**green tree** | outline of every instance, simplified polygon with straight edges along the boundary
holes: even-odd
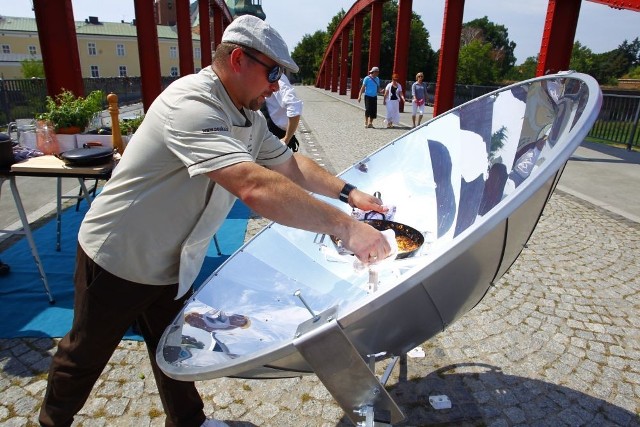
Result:
[[[579,41],[575,41],[573,46],[571,58],[569,68],[573,70],[588,74],[593,75],[595,60],[593,52],[587,47],[582,45]]]
[[[300,75],[305,82],[315,82],[322,58],[333,35],[346,13],[342,8],[331,20],[327,26],[327,32],[319,31],[312,36],[305,35],[300,43],[293,50],[292,56],[302,70]],[[408,66],[408,79],[412,80],[417,72],[422,71],[425,75],[425,80],[435,79],[437,68],[437,56],[429,44],[429,35],[419,15],[412,13]],[[382,79],[389,79],[393,71],[398,2],[394,0],[389,2],[385,2],[383,7],[382,28],[380,52],[380,75]],[[361,63],[355,65],[358,69],[358,75],[363,76],[367,75],[370,33],[370,16],[366,15],[363,21],[363,30],[361,58]],[[350,57],[348,61],[351,65],[352,46],[348,49]]]
[[[514,52],[516,43],[509,40],[507,27],[493,23],[486,17],[473,20],[463,24],[463,36],[461,46],[476,40],[486,43],[489,43],[492,47],[492,51],[489,59],[496,64],[495,71],[497,71],[496,79],[501,79],[508,73],[515,64],[516,60]],[[468,39],[464,39],[465,29],[467,33]],[[476,31],[468,31],[474,29]]]
[[[325,42],[326,33],[322,31],[317,31],[312,35],[305,35],[300,43],[294,49],[292,53],[292,57],[299,66],[300,70],[296,77],[304,84],[315,84],[317,74],[326,46],[326,40]]]
[[[461,84],[482,85],[486,85],[495,82],[499,71],[496,62],[492,61],[493,55],[493,46],[489,43],[478,40],[474,40],[460,48],[457,73],[457,82]]]
[[[435,80],[437,72],[437,58],[429,42],[429,34],[420,16],[412,11],[409,45],[409,55],[407,69],[407,79],[412,81],[418,72],[423,72],[425,76],[425,81]],[[384,2],[382,21],[380,55],[380,73],[381,79],[389,79],[394,70],[395,46],[398,9],[398,1]],[[364,22],[363,53],[362,75],[366,74],[370,35],[370,17],[366,16]]]
[[[639,79],[640,79],[640,64],[639,66],[633,67],[628,73],[623,76],[624,78]]]
[[[630,44],[626,39],[618,48],[618,49],[627,59],[629,63],[629,69],[636,67],[640,65],[640,39],[636,37]]]
[[[44,78],[45,76],[43,64],[42,60],[30,59],[26,59],[21,62],[21,71],[24,78]]]
[[[535,77],[538,61],[538,57],[532,57],[525,58],[525,60],[522,64],[512,67],[507,73],[504,77],[506,80],[513,81],[520,81],[528,79]]]

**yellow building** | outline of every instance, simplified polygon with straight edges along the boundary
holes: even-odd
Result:
[[[99,77],[140,76],[140,69],[135,21],[131,23],[122,22],[118,23],[103,22],[97,17],[90,17],[84,21],[76,21],[76,30],[79,54],[83,78]],[[7,79],[22,79],[21,61],[28,59],[42,60],[35,18],[31,18],[0,16],[0,77]],[[157,25],[161,75],[166,76],[179,76],[178,38],[176,26]],[[201,60],[200,38],[198,34],[192,32],[194,67],[196,72],[200,70]]]

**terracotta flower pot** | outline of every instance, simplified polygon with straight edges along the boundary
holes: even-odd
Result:
[[[77,126],[72,126],[74,127],[69,127],[61,128],[56,131],[57,134],[65,134],[67,135],[78,134],[82,132],[81,128]]]

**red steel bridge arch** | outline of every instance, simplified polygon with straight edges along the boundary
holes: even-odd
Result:
[[[369,53],[367,69],[379,65],[383,2],[389,0],[356,0],[341,21],[332,37],[324,54],[316,80],[316,86],[346,96],[347,86],[347,77],[351,78],[351,99],[357,98],[360,88],[360,79],[363,21],[365,14],[371,14]],[[582,0],[548,0],[548,5],[536,74],[538,76],[568,69]],[[436,85],[434,116],[453,108],[456,74],[464,8],[464,0],[444,0],[445,4],[440,52]],[[411,13],[413,0],[399,0],[393,69],[399,76],[399,83],[405,88],[407,77]],[[640,0],[586,0],[620,9],[626,9],[640,12]],[[351,63],[349,63],[349,48],[351,44]]]
[[[47,93],[53,97],[61,92],[63,87],[79,96],[84,95],[84,90],[71,0],[37,0],[33,4],[47,83]],[[157,31],[154,15],[154,2],[147,0],[130,0],[134,3],[141,77],[143,105],[145,112],[153,101],[162,92],[160,62]],[[190,0],[175,0],[178,37],[180,74],[185,75],[194,72],[194,64],[189,7]],[[232,16],[224,0],[198,0],[199,16],[213,17],[213,45],[219,45],[224,29],[232,22]],[[200,19],[200,33],[201,47],[212,46],[210,19]],[[202,48],[201,64],[203,68],[211,64],[212,58],[211,49]]]

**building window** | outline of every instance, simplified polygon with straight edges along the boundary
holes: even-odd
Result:
[[[123,65],[119,66],[119,76],[122,77],[126,77],[127,75],[127,67]]]
[[[32,45],[29,45],[28,48],[29,54],[32,55],[36,55],[37,53],[37,51],[36,46]]]
[[[10,54],[11,52],[11,50],[10,45],[3,44],[2,47],[2,53],[5,54]]]
[[[91,65],[90,68],[91,72],[91,76],[92,78],[96,78],[100,77],[98,65]]]
[[[176,66],[172,67],[171,66],[170,72],[170,76],[175,77],[179,76],[178,75],[178,67],[174,67]]]
[[[195,47],[194,50],[194,58],[196,59],[200,59],[201,57],[201,49],[199,47]]]
[[[97,54],[96,44],[92,42],[91,42],[87,44],[88,50],[88,55],[91,56],[96,56]]]
[[[169,57],[172,58],[177,58],[177,47],[175,46],[171,46],[169,49]]]
[[[117,44],[116,47],[116,52],[117,56],[125,56],[125,48],[123,44]]]

